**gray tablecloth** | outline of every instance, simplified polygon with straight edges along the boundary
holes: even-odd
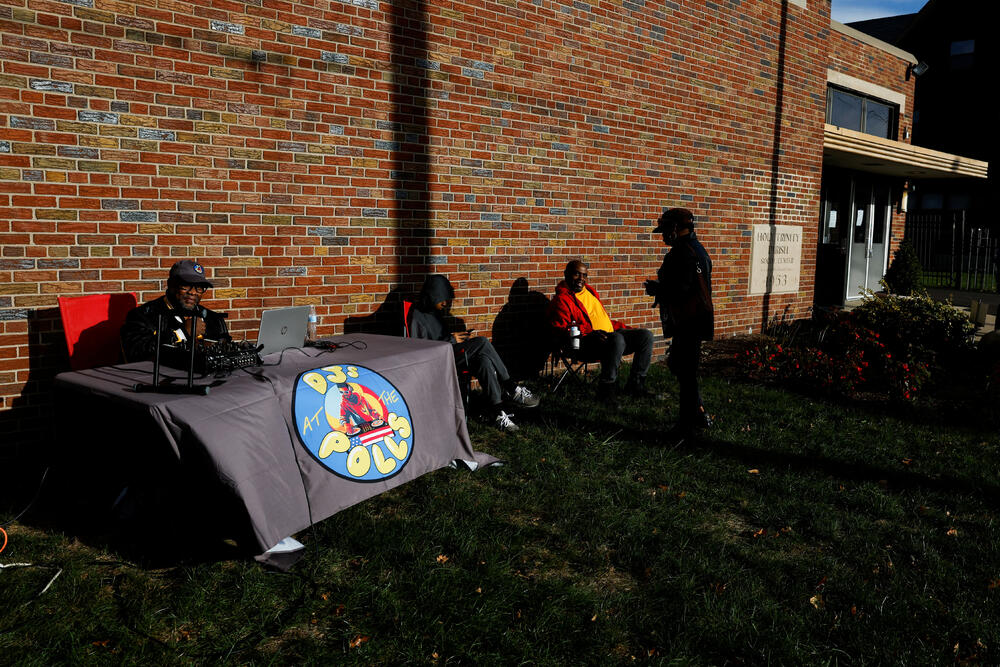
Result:
[[[196,450],[201,465],[208,460],[218,478],[234,492],[246,509],[262,553],[286,537],[352,505],[459,459],[485,466],[497,460],[471,449],[451,348],[448,343],[363,334],[329,339],[346,345],[328,352],[314,348],[292,349],[264,357],[264,366],[235,372],[206,396],[137,393],[132,386],[152,379],[152,363],[145,362],[59,374],[56,379],[57,391],[85,392],[100,397],[111,415],[118,408],[147,411],[179,459]],[[94,421],[94,428],[113,428],[114,418]],[[182,372],[164,368],[164,374],[180,378]],[[215,378],[196,379],[197,384],[210,384]]]

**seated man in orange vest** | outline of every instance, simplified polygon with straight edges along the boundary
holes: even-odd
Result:
[[[647,329],[627,327],[620,322],[610,318],[595,290],[587,282],[589,265],[580,260],[571,260],[564,270],[564,280],[559,283],[549,307],[549,320],[556,336],[565,339],[568,329],[574,325],[579,328],[581,339],[579,358],[601,361],[601,372],[597,395],[602,398],[612,398],[616,397],[618,371],[623,355],[634,354],[631,373],[625,386],[625,393],[639,397],[646,397],[650,395],[645,386],[645,378],[650,365],[653,345],[653,333]]]

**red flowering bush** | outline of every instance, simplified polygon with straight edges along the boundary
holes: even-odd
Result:
[[[765,335],[755,344],[736,357],[748,377],[764,381],[795,385],[838,395],[851,396],[863,391],[882,394],[896,400],[911,401],[917,397],[931,378],[936,352],[893,335],[887,338],[867,321],[863,323],[850,313],[828,312],[816,314],[809,327],[795,327],[794,331],[784,324],[776,330],[785,334],[783,339]]]
[[[780,382],[842,394],[853,394],[862,382],[867,362],[861,359],[839,359],[816,347],[786,346],[763,336],[759,344],[748,349],[737,357],[748,376],[759,380]]]

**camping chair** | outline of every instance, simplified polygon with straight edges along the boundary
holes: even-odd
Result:
[[[581,350],[572,348],[570,339],[560,332],[553,335],[552,347],[549,355],[550,377],[554,379],[559,372],[559,377],[555,381],[550,393],[556,393],[565,380],[570,377],[575,382],[587,384],[588,380],[586,376],[589,364],[597,360],[581,356]]]
[[[114,364],[121,360],[120,330],[129,311],[137,306],[135,293],[121,293],[58,298],[59,307],[72,371]]]
[[[577,382],[586,383],[590,382],[587,375],[590,363],[600,363],[600,357],[595,355],[584,355],[582,349],[573,349],[570,344],[571,340],[565,332],[553,331],[552,348],[549,359],[551,377],[554,379],[561,366],[562,370],[550,393],[556,393],[565,380],[570,377]],[[631,352],[622,357],[630,356]]]
[[[466,358],[465,368],[457,368],[460,390],[462,396],[464,407],[468,409],[471,391],[472,375],[468,368],[468,363]],[[413,305],[413,301],[403,300],[403,337],[411,337],[411,333],[410,329],[411,323],[411,314]]]

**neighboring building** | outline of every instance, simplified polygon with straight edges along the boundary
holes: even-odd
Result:
[[[930,0],[917,15],[899,38],[898,43],[928,65],[928,70],[916,79],[916,115],[913,134],[915,144],[992,163],[997,155],[996,113],[987,82],[995,80],[999,60],[992,32],[997,4],[990,0]],[[913,197],[911,210],[967,211],[970,224],[995,227],[997,214],[991,209],[997,193],[995,176],[991,175],[988,179],[935,180],[923,183]]]
[[[53,414],[50,379],[66,365],[55,299],[62,295],[135,290],[144,300],[160,293],[168,266],[179,257],[196,257],[210,268],[216,286],[208,306],[228,312],[234,333],[253,332],[263,309],[296,304],[316,305],[324,334],[342,333],[348,320],[369,316],[395,292],[413,292],[428,271],[448,273],[459,291],[457,309],[477,330],[487,331],[516,288],[551,294],[568,258],[585,256],[611,310],[632,325],[658,327],[641,282],[655,273],[664,249],[650,231],[663,206],[687,206],[699,218],[698,232],[712,254],[719,334],[754,333],[773,316],[800,318],[863,275],[868,285],[881,273],[902,230],[896,217],[888,228],[888,204],[896,204],[908,167],[938,158],[909,147],[900,131],[912,125],[912,81],[901,76],[912,57],[831,26],[827,0],[746,0],[735,2],[612,0],[490,0],[407,3],[366,0],[132,3],[80,0],[23,3],[0,0],[0,428],[8,437],[0,457],[48,429]],[[828,83],[845,94],[862,93],[862,133],[826,125]],[[884,220],[859,236],[855,209]],[[855,99],[836,96],[837,120]],[[886,138],[863,133],[882,123]]]

